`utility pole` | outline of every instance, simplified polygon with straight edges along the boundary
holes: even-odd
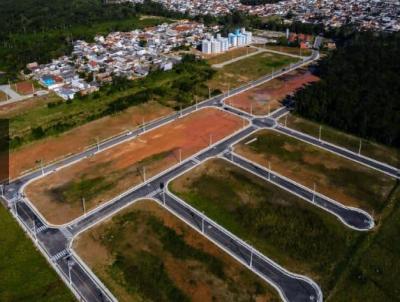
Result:
[[[208,87],[208,91],[209,99],[211,98],[211,89],[212,88]]]
[[[81,199],[83,212],[84,214],[85,217],[86,215],[86,208],[85,199],[83,196]]]
[[[284,126],[287,127],[287,116],[288,116],[286,113],[285,118]]]
[[[182,148],[180,148],[179,151],[179,161],[181,164],[182,160]]]
[[[358,154],[360,155],[361,154],[362,144],[362,139],[360,139],[359,147]]]
[[[96,140],[97,152],[101,151],[100,150],[99,137],[96,137]]]
[[[322,125],[320,125],[319,130],[319,141],[321,141],[322,129]]]
[[[145,132],[146,131],[145,126],[145,120],[143,116],[142,118],[142,124],[143,132]]]
[[[213,145],[212,144],[212,135],[210,132],[209,137],[209,146]]]
[[[146,181],[146,169],[147,168],[143,167],[143,177],[145,183]]]

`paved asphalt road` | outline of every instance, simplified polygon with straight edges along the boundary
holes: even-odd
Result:
[[[27,230],[36,230],[38,243],[67,281],[71,272],[72,288],[86,301],[112,301],[114,297],[107,295],[107,290],[92,277],[91,272],[87,271],[77,259],[69,252],[69,246],[72,238],[81,231],[119,210],[136,199],[144,197],[155,197],[160,199],[160,183],[166,184],[169,180],[193,167],[206,159],[216,156],[227,150],[231,144],[235,143],[259,128],[276,126],[276,121],[270,118],[256,118],[251,125],[232,137],[202,152],[195,157],[170,170],[116,199],[78,219],[66,227],[56,228],[49,227],[32,208],[19,192],[22,186],[28,182],[42,176],[40,170],[30,173],[10,183],[6,188],[5,197],[13,209],[13,213],[18,213],[19,220],[26,226]],[[288,301],[310,301],[310,296],[317,300],[319,288],[310,280],[295,278],[285,271],[276,267],[265,257],[257,253],[253,259],[253,266],[256,271],[275,283],[282,289]],[[82,159],[117,144],[133,138],[142,133],[144,129],[137,129],[129,133],[123,134],[103,142],[97,146],[48,166],[44,167],[44,173],[49,173],[66,165]],[[239,239],[218,228],[208,228],[211,223],[208,219],[206,234],[212,238],[227,250],[247,263],[250,257],[248,247],[242,244]],[[193,106],[176,113],[145,125],[146,131],[162,125],[175,119],[181,114],[186,114],[195,111],[197,106]],[[287,70],[282,70],[230,91],[229,95],[240,92],[287,72]],[[346,221],[356,224],[360,223],[361,218],[345,210],[337,209],[329,203],[325,206],[334,209],[338,215],[343,215]],[[220,95],[198,104],[197,109],[209,106],[223,107],[223,99],[228,95]],[[176,210],[177,215],[187,215],[187,209],[184,203],[177,204],[176,199],[169,195],[167,205]],[[224,106],[225,110],[250,119],[251,116],[228,106]],[[291,183],[286,183],[282,181],[280,184],[287,185],[288,189],[299,190]],[[193,215],[188,223],[198,223],[200,218]],[[318,58],[318,53],[314,52],[312,56],[308,61]],[[294,69],[305,62],[301,62],[291,65]],[[271,114],[273,118],[284,113],[284,109],[282,112]],[[316,202],[322,204],[325,200],[316,198]]]

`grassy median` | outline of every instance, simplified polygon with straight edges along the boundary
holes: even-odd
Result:
[[[252,273],[188,226],[153,201],[145,200],[139,201],[104,223],[82,234],[74,244],[76,250],[112,291],[120,301],[274,301],[279,301],[277,293],[264,281]]]
[[[288,269],[294,272],[308,275],[321,285],[324,295],[331,290],[338,275],[346,264],[347,259],[351,254],[364,234],[356,232],[346,227],[334,216],[263,180],[221,159],[209,161],[186,174],[173,181],[170,188],[173,192],[217,222],[241,238],[251,243],[263,253]]]
[[[20,227],[3,206],[0,203],[0,297],[0,301],[48,301],[61,302],[74,301],[76,300],[44,258],[35,248],[33,244]]]

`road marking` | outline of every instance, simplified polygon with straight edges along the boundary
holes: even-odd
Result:
[[[53,256],[52,256],[51,260],[55,262],[67,255],[69,254],[68,250],[65,249],[63,250],[62,251],[58,253]]]

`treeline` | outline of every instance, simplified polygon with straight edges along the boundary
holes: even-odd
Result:
[[[391,34],[363,32],[363,33],[349,31],[343,34],[337,34],[337,50],[330,53],[320,63],[318,67],[318,74],[322,79],[318,82],[314,83],[297,92],[294,97],[296,102],[295,111],[305,117],[331,126],[367,139],[371,139],[395,147],[400,147],[400,49],[400,33]]]

